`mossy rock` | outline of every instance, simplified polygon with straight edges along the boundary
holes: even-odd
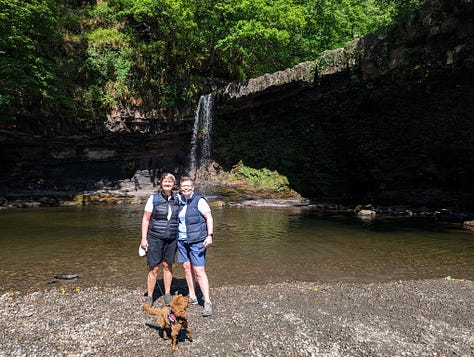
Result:
[[[74,196],[73,201],[79,203],[83,205],[96,204],[121,204],[132,203],[134,199],[133,197],[122,195],[103,193],[93,193],[91,194],[82,194]]]

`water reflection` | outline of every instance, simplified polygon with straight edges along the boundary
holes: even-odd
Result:
[[[431,221],[408,218],[377,219],[368,226],[354,217],[336,216],[325,216],[306,208],[226,208],[213,210],[216,224],[214,244],[209,253],[208,273],[212,285],[256,284],[294,280],[351,281],[373,281],[451,276],[457,278],[474,279],[474,237],[473,233],[438,225]],[[143,206],[70,207],[11,210],[0,211],[0,292],[8,290],[31,290],[61,284],[73,284],[78,286],[105,285],[119,285],[129,287],[145,287],[146,262],[136,254],[140,238],[140,225]],[[74,282],[56,281],[53,276],[62,273],[77,273],[82,277]],[[180,279],[184,276],[178,263],[175,267],[175,276]]]

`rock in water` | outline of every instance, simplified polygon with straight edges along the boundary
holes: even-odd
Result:
[[[54,276],[58,279],[70,280],[75,279],[81,277],[77,274],[59,274]]]

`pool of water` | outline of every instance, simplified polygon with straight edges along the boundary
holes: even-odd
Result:
[[[363,282],[448,277],[474,280],[474,233],[439,224],[428,219],[400,218],[377,219],[370,224],[363,223],[355,217],[324,215],[309,208],[249,208],[227,207],[222,209],[214,209],[215,229],[214,246],[209,250],[207,268],[211,286],[291,281],[359,281]],[[104,286],[145,287],[146,259],[138,256],[137,251],[141,236],[140,229],[143,206],[135,205],[115,206],[64,207],[5,210],[0,211],[0,292],[12,290],[28,291],[66,284],[77,286]],[[81,277],[73,281],[57,280],[56,274],[77,274]],[[180,264],[175,264],[175,279],[182,280],[184,276]]]

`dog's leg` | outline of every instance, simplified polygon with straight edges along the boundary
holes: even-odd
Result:
[[[177,340],[178,335],[180,330],[181,330],[181,325],[178,323],[171,325],[172,348],[172,352],[176,350]]]
[[[182,326],[182,328],[184,328],[186,332],[188,338],[192,343],[192,331],[189,327],[187,321],[183,321]]]
[[[166,317],[162,314],[157,316],[157,321],[160,328],[163,334],[163,338],[166,340],[169,339],[168,333],[167,332],[167,328],[169,325]]]

